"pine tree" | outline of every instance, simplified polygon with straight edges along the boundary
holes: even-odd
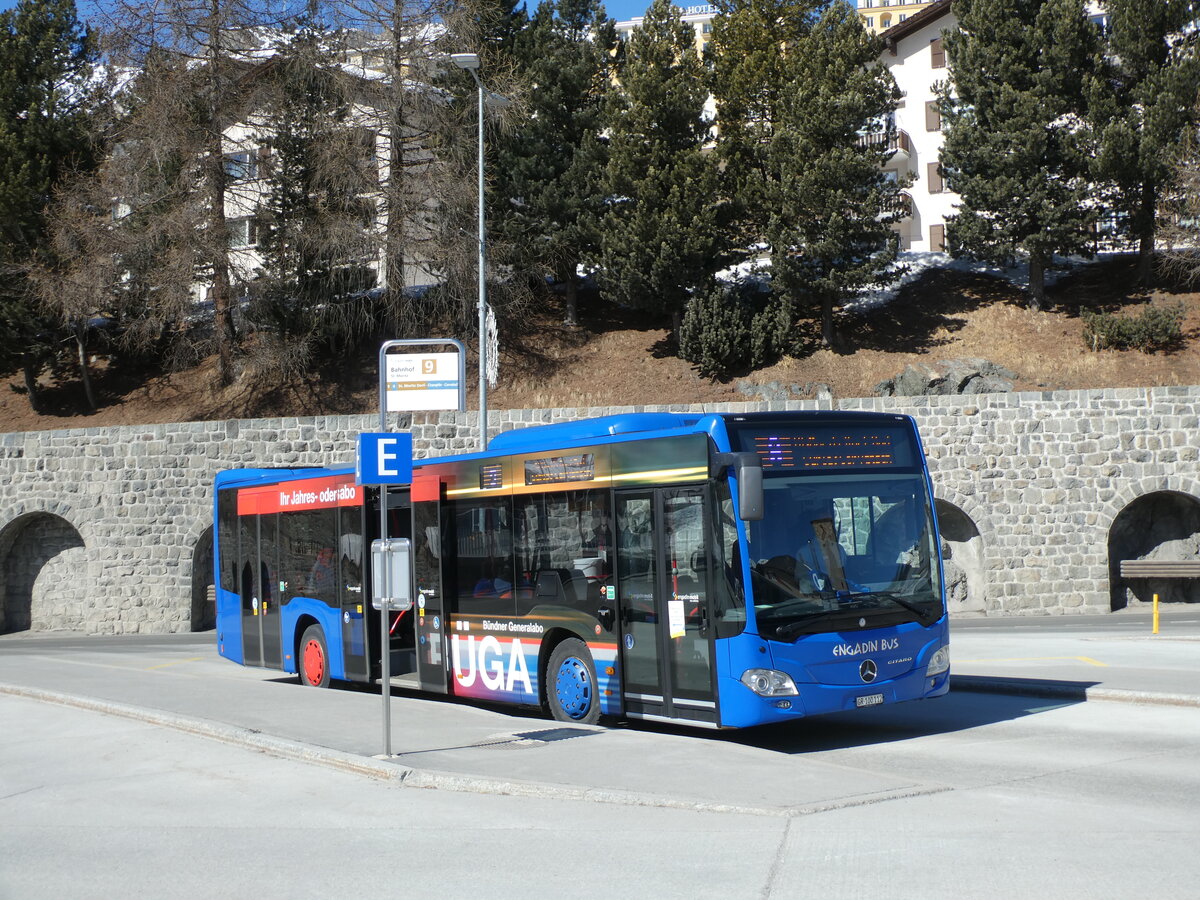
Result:
[[[1100,137],[1100,149],[1095,170],[1098,179],[1115,186],[1115,209],[1124,217],[1126,229],[1139,243],[1139,274],[1144,284],[1152,274],[1158,201],[1171,177],[1172,151],[1197,121],[1196,104],[1200,83],[1200,59],[1193,40],[1183,33],[1193,16],[1189,0],[1110,0],[1104,5],[1110,19],[1103,59],[1091,94],[1092,117]]]
[[[566,288],[566,322],[576,324],[580,265],[595,254],[599,244],[599,225],[604,209],[601,186],[608,151],[601,137],[606,97],[611,81],[616,31],[597,0],[545,0],[514,42],[513,53],[516,73],[527,85],[522,124],[501,139],[495,170],[494,194],[501,206],[494,218],[495,235],[514,249],[513,265],[522,272],[547,276]]]
[[[1085,83],[1097,57],[1098,33],[1085,16],[1081,0],[955,0],[960,29],[944,38],[952,77],[940,96],[946,140],[940,157],[948,188],[961,196],[960,212],[947,221],[947,238],[951,252],[1007,263],[1021,253],[1029,258],[1029,306],[1039,310],[1044,302],[1044,273],[1054,254],[1087,253],[1087,230],[1095,216],[1088,167],[1093,142],[1086,123]]]
[[[854,9],[846,2],[825,3],[818,0],[722,0],[712,34],[715,63],[712,81],[718,112],[720,154],[725,165],[727,195],[735,200],[743,256],[752,256],[760,242],[769,247],[776,314],[762,320],[775,322],[776,334],[760,336],[780,353],[796,348],[795,315],[815,305],[821,319],[821,338],[827,346],[835,343],[834,310],[839,300],[859,288],[887,280],[898,245],[891,225],[900,218],[899,183],[886,181],[881,168],[890,155],[885,142],[861,140],[864,134],[885,132],[899,96],[893,78],[878,61],[878,43],[866,33]]]
[[[38,410],[37,378],[42,368],[57,351],[62,335],[62,321],[38,302],[30,274],[48,233],[46,212],[56,188],[73,168],[90,164],[93,150],[87,136],[87,80],[94,57],[91,38],[78,21],[73,0],[23,0],[14,8],[0,13],[0,371],[23,370],[26,389],[33,409]]]
[[[629,41],[619,84],[609,103],[610,139],[605,189],[610,205],[602,224],[599,264],[601,291],[610,299],[626,306],[671,314],[675,333],[689,298],[703,287],[720,264],[723,239],[715,158],[702,148],[710,130],[703,111],[706,98],[702,64],[694,47],[694,31],[682,22],[680,11],[666,0],[655,0]]]
[[[373,198],[378,188],[375,134],[369,128],[357,127],[353,112],[353,82],[345,78],[337,61],[337,37],[306,21],[280,48],[265,80],[261,121],[271,149],[260,167],[271,186],[258,213],[261,273],[256,282],[250,316],[271,326],[262,337],[275,351],[259,359],[287,377],[303,373],[314,352],[335,348],[372,329],[374,324],[364,307],[364,292],[375,285],[373,275],[363,262],[371,257],[376,210]]]
[[[897,276],[893,269],[899,240],[893,226],[904,214],[899,193],[907,179],[887,180],[882,167],[892,154],[886,142],[862,140],[865,133],[887,130],[900,95],[891,74],[878,60],[879,43],[865,31],[855,9],[843,1],[829,4],[788,58],[789,89],[783,95],[781,126],[766,155],[772,200],[765,235],[772,252],[772,286],[775,293],[801,307],[815,305],[819,308],[822,341],[827,348],[835,344],[834,311],[840,300],[865,287],[883,285]]]
[[[753,245],[762,240],[766,214],[773,191],[767,171],[766,156],[781,122],[788,81],[789,52],[804,38],[817,18],[815,0],[717,0],[709,50],[711,59],[710,88],[716,102],[718,134],[717,148],[724,175],[724,195],[729,199],[737,227],[734,238],[742,259],[754,255]]]

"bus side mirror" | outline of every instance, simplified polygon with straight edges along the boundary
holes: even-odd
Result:
[[[718,453],[714,456],[712,476],[716,477],[726,468],[734,468],[738,489],[738,516],[744,521],[760,521],[764,514],[764,502],[761,459],[756,452]]]

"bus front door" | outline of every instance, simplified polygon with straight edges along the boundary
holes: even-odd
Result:
[[[701,488],[660,489],[616,493],[617,549],[616,571],[625,712],[632,717],[682,719],[713,724],[717,723],[707,561],[705,549],[705,491]]]

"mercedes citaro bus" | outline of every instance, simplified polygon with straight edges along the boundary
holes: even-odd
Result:
[[[706,727],[740,727],[945,694],[949,679],[948,627],[938,533],[924,453],[912,418],[893,414],[824,411],[745,414],[629,414],[502,432],[483,452],[415,461],[411,486],[358,486],[353,469],[243,469],[219,473],[215,487],[215,565],[219,653],[235,662],[296,673],[302,683],[324,687],[332,680],[379,681],[385,648],[394,685],[492,702],[539,706],[559,720],[589,723],[603,716],[675,721]],[[372,611],[369,547],[386,521],[386,537],[411,539],[412,609],[382,614]]]

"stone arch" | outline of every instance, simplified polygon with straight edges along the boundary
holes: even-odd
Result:
[[[83,606],[88,592],[84,578],[87,570],[85,541],[73,524],[62,516],[51,512],[25,512],[11,520],[0,532],[0,632],[81,628],[86,624]]]
[[[975,520],[962,509],[949,501],[936,499],[935,509],[938,520],[945,574],[947,608],[951,614],[985,613],[986,609],[987,570],[983,538]]]
[[[210,524],[193,544],[191,567],[191,589],[190,630],[194,632],[209,630],[215,627],[216,616],[215,607],[215,589],[213,575],[213,529]]]
[[[1123,579],[1120,575],[1120,563],[1124,560],[1148,559],[1163,560],[1200,560],[1200,499],[1186,492],[1165,489],[1151,491],[1129,501],[1114,517],[1109,528],[1107,543],[1111,610],[1115,611],[1131,605],[1150,602],[1156,593],[1163,602],[1200,602],[1200,579]]]

